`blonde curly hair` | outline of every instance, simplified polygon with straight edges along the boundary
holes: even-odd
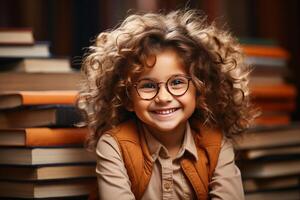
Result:
[[[165,48],[173,48],[182,56],[191,78],[197,90],[197,107],[192,117],[208,125],[220,128],[228,138],[243,132],[249,126],[255,115],[249,100],[248,81],[249,68],[243,61],[243,55],[237,40],[226,31],[219,30],[214,23],[208,24],[205,16],[196,10],[190,10],[186,11],[178,10],[165,15],[158,13],[134,14],[130,15],[115,29],[100,33],[84,58],[82,69],[84,78],[78,100],[77,105],[85,114],[85,125],[89,125],[90,133],[87,139],[87,148],[94,149],[100,136],[120,123],[130,118],[136,118],[135,114],[128,111],[126,107],[130,102],[130,98],[126,92],[147,65],[146,58],[150,55],[155,55]]]

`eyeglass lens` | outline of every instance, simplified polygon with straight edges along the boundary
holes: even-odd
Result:
[[[170,77],[165,84],[166,88],[167,88],[168,92],[175,96],[179,96],[184,94],[188,89],[189,85],[189,78],[185,76],[181,75],[177,75]],[[137,91],[141,98],[146,99],[151,99],[155,97],[159,91],[160,85],[160,84],[164,82],[157,82],[153,80],[149,79],[141,79],[136,85],[136,87]]]

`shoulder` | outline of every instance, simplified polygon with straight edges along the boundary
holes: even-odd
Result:
[[[111,130],[106,133],[107,134],[111,135],[116,140],[119,142],[130,142],[139,143],[139,136],[138,132],[137,123],[133,120],[129,120],[120,124]]]
[[[100,157],[118,156],[121,157],[121,152],[118,144],[114,137],[113,137],[109,134],[103,134],[99,139],[97,144],[96,151],[97,156]]]

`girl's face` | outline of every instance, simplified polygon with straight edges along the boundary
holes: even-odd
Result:
[[[159,83],[159,87],[157,95],[153,99],[143,100],[134,87],[131,91],[132,101],[131,110],[135,112],[138,118],[154,133],[173,133],[184,130],[184,128],[188,119],[194,112],[196,105],[196,89],[191,80],[188,81],[188,90],[181,96],[176,96],[171,94],[166,87],[166,82],[168,81],[169,88],[174,87],[177,92],[182,80],[176,78],[169,78],[175,75],[183,75],[188,76],[184,65],[180,57],[175,50],[167,48],[163,50],[156,55],[156,61],[154,67],[145,67],[145,71],[139,76],[138,81],[147,80],[146,82],[137,87],[144,89],[146,93],[150,90],[155,90],[155,83]],[[153,81],[154,84],[149,84],[148,80]],[[154,61],[149,58],[149,62]]]

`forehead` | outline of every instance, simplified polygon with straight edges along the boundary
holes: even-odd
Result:
[[[158,52],[154,55],[150,56],[146,59],[147,64],[153,67],[144,67],[144,70],[139,77],[140,78],[151,78],[159,80],[167,80],[170,76],[178,74],[187,74],[186,67],[182,59],[177,51],[171,48],[166,48],[168,49],[163,49]]]

